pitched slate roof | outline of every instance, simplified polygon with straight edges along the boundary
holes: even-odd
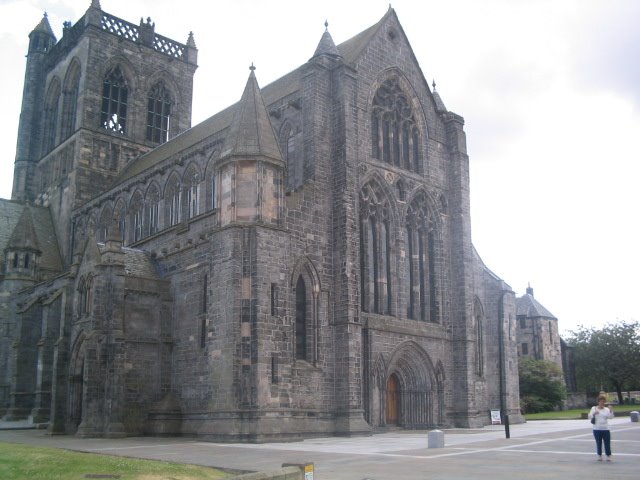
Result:
[[[125,254],[125,271],[127,275],[135,277],[160,280],[161,278],[157,270],[156,265],[150,255],[141,250],[124,247],[122,249]]]
[[[228,138],[232,132],[223,132],[229,129],[238,110],[243,104],[243,99],[189,129],[165,143],[131,162],[114,180],[115,185],[132,178],[138,174],[151,168],[163,161],[195,145],[216,134],[223,134]],[[397,18],[394,10],[390,7],[383,17],[375,24],[351,38],[335,47],[338,55],[342,57],[345,64],[354,65],[371,40],[390,17]],[[298,92],[301,88],[303,71],[306,65],[302,65],[294,70],[259,90],[265,106],[269,106],[281,99]],[[322,36],[314,57],[320,53],[334,52],[332,45],[333,41],[327,30]],[[249,82],[245,88],[245,94]]]
[[[516,315],[524,315],[529,318],[540,317],[554,319],[558,319],[542,305],[530,294],[526,294],[516,299]]]
[[[344,59],[345,63],[350,65],[354,64],[370,41],[377,33],[381,26],[384,24],[388,17],[395,14],[392,8],[389,8],[386,14],[375,24],[346,41],[338,45],[338,49]]]

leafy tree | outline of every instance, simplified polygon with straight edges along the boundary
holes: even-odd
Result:
[[[552,410],[556,407],[560,406],[566,397],[566,390],[564,386],[562,370],[557,364],[546,360],[538,360],[529,357],[519,358],[519,373],[521,408],[524,413],[533,413]]]
[[[609,324],[602,329],[588,328],[580,326],[577,332],[572,332],[567,342],[574,350],[574,359],[576,370],[576,378],[579,388],[589,391],[615,390],[618,396],[619,404],[623,403],[623,391],[629,390],[640,385],[640,321],[627,322],[623,321],[617,324]]]

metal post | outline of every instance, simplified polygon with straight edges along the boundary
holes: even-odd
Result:
[[[505,361],[504,342],[504,297],[507,292],[503,292],[500,298],[499,309],[499,323],[498,327],[499,339],[499,353],[500,387],[500,404],[501,418],[505,428],[505,438],[510,439],[509,421],[507,412],[505,399],[506,393]]]

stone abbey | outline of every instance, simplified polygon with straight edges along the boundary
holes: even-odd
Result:
[[[149,18],[135,25],[106,12],[93,0],[81,20],[66,24],[58,41],[45,16],[30,34],[11,201],[0,199],[0,412],[6,420],[25,419],[59,433],[87,436],[188,435],[219,441],[290,440],[322,435],[361,435],[387,428],[477,427],[490,423],[489,410],[501,409],[519,423],[516,298],[510,287],[483,264],[471,241],[469,169],[463,118],[450,111],[425,79],[394,10],[390,8],[376,24],[337,46],[328,31],[319,31],[319,43],[308,62],[261,89],[252,66],[239,102],[191,127],[191,109],[198,50],[191,33],[184,44],[159,35]]]

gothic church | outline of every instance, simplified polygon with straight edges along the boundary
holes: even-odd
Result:
[[[82,19],[64,25],[62,38],[56,40],[46,15],[30,34],[11,200],[0,200],[0,413],[5,420],[26,419],[55,433],[115,437],[130,435],[188,435],[215,441],[259,442],[331,435],[363,435],[389,428],[477,427],[490,423],[489,409],[499,409],[514,422],[523,421],[519,411],[515,296],[510,287],[484,265],[471,243],[469,169],[463,118],[449,110],[425,79],[394,10],[390,8],[376,24],[337,46],[325,30],[308,62],[261,89],[252,66],[239,102],[191,127],[191,105],[198,50],[191,33],[184,44],[157,34],[150,18],[135,25],[102,10],[99,0],[93,0]]]

